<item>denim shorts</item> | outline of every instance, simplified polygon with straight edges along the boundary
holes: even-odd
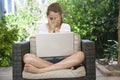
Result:
[[[42,58],[52,63],[57,63],[66,58],[64,57],[53,57],[49,58]]]

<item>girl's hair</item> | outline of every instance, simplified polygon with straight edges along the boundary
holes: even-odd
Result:
[[[60,3],[52,3],[52,4],[48,6],[47,13],[46,13],[48,17],[50,11],[52,11],[56,13],[60,13],[61,17],[62,15],[62,10],[60,5],[58,4]]]

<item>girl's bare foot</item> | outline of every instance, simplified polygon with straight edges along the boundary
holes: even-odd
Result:
[[[25,72],[35,73],[35,74],[39,73],[39,68],[37,68],[33,66],[30,64],[25,64],[24,69]]]

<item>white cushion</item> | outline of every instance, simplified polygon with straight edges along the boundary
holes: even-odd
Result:
[[[82,66],[74,70],[70,69],[65,69],[52,71],[39,74],[35,74],[22,71],[24,72],[21,74],[23,74],[23,78],[28,79],[41,79],[54,78],[72,78],[85,76],[86,72],[85,73],[85,68]]]
[[[36,53],[36,37],[35,36],[31,36],[30,39],[30,53]]]
[[[79,34],[74,33],[74,52],[80,51],[81,49],[81,44],[80,41],[81,43],[81,38]]]
[[[74,33],[74,52],[76,52],[80,50],[81,50],[81,48],[80,43],[81,45],[80,41],[81,39],[79,34]],[[35,36],[31,36],[30,39],[30,53],[36,53],[36,37]],[[51,47],[52,47],[52,46],[51,45]]]

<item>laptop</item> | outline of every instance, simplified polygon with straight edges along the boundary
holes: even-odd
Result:
[[[68,32],[64,33],[41,33],[36,35],[36,55],[39,57],[50,57],[63,56],[67,56],[73,54],[74,51],[73,47],[74,49],[74,33],[72,32]]]

